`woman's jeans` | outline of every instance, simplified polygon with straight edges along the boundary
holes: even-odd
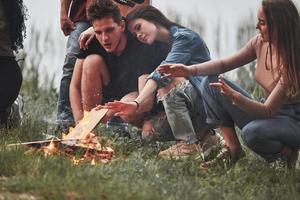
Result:
[[[241,130],[241,136],[246,146],[269,161],[271,161],[278,158],[280,152],[284,147],[288,147],[292,149],[300,149],[300,103],[297,104],[283,105],[277,113],[272,118],[264,119],[259,119],[241,109],[232,103],[230,99],[225,96],[222,96],[219,89],[208,85],[210,83],[219,81],[218,80],[217,76],[209,76],[203,79],[201,89],[204,107],[207,114],[207,123],[219,126],[234,127],[234,125],[238,126]],[[238,86],[227,80],[226,81],[233,89],[250,98],[250,95]]]
[[[206,131],[212,128],[212,126],[209,126],[206,122],[206,113],[205,113],[201,98],[196,91],[193,85],[187,80],[186,81],[172,89],[162,100],[168,121],[172,130],[175,139],[178,140],[185,141],[190,144],[198,142],[197,133]]]
[[[64,128],[68,127],[70,124],[74,123],[74,121],[72,111],[70,104],[69,95],[69,88],[73,72],[74,67],[76,60],[76,56],[79,52],[80,48],[79,46],[78,39],[81,33],[85,30],[90,27],[90,23],[86,21],[82,21],[80,22],[76,22],[75,25],[75,30],[72,31],[69,36],[67,42],[65,62],[64,62],[62,79],[61,80],[58,99],[57,104],[57,123]]]

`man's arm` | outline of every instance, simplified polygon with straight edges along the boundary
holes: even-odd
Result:
[[[73,114],[75,122],[78,123],[83,117],[83,108],[81,91],[81,87],[82,71],[83,63],[84,59],[77,59],[75,65],[74,69],[70,86],[70,90],[69,94],[70,96],[70,101]]]
[[[75,28],[73,23],[70,19],[68,15],[69,10],[72,0],[61,0],[61,8],[60,17],[61,29],[66,37],[67,36],[68,36],[73,29]]]

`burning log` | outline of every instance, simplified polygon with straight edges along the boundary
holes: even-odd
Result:
[[[57,155],[63,153],[67,155],[72,161],[76,165],[85,162],[90,162],[92,166],[98,163],[106,163],[110,161],[114,156],[114,151],[112,148],[103,146],[101,144],[98,137],[97,137],[91,132],[100,121],[105,115],[108,110],[107,109],[97,110],[99,111],[93,109],[91,112],[86,112],[84,117],[75,128],[70,131],[70,133],[65,136],[61,139],[55,138],[57,139],[29,142],[6,145],[9,147],[20,146],[28,146],[32,148],[39,149],[36,151],[43,154],[46,156],[53,155]],[[74,152],[79,150],[84,150],[84,155],[79,158],[74,157]]]

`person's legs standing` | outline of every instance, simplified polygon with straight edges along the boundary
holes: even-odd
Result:
[[[72,110],[70,105],[69,94],[69,88],[75,63],[76,59],[76,54],[78,54],[80,48],[79,47],[78,39],[81,33],[85,30],[90,27],[90,23],[86,21],[81,21],[83,22],[76,22],[75,25],[75,30],[70,33],[67,43],[65,60],[63,68],[63,73],[61,81],[59,90],[59,94],[57,104],[57,121],[58,125],[62,128],[67,128],[69,125],[74,123],[74,119],[72,114]]]
[[[0,99],[0,124],[5,126],[8,125],[7,122],[9,115],[8,109],[13,103],[17,97],[19,93],[22,81],[22,75],[21,70],[13,57],[4,57],[2,58],[0,57],[0,93],[1,98]],[[18,124],[18,122],[15,123]]]

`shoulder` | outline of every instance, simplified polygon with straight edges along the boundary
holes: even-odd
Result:
[[[260,34],[256,34],[258,35],[253,36],[248,42],[245,46],[248,51],[250,51],[255,52],[255,53],[258,59],[260,57],[261,53],[265,52],[267,47],[268,47],[268,43],[263,41],[263,39]]]
[[[171,31],[173,42],[182,42],[197,45],[204,43],[203,39],[199,36],[199,34],[195,32],[190,29],[184,27],[172,26],[171,29]]]
[[[256,49],[262,46],[264,45],[262,44],[266,44],[265,43],[262,38],[260,34],[258,34],[254,36],[249,40],[248,44],[249,44],[254,48]]]

